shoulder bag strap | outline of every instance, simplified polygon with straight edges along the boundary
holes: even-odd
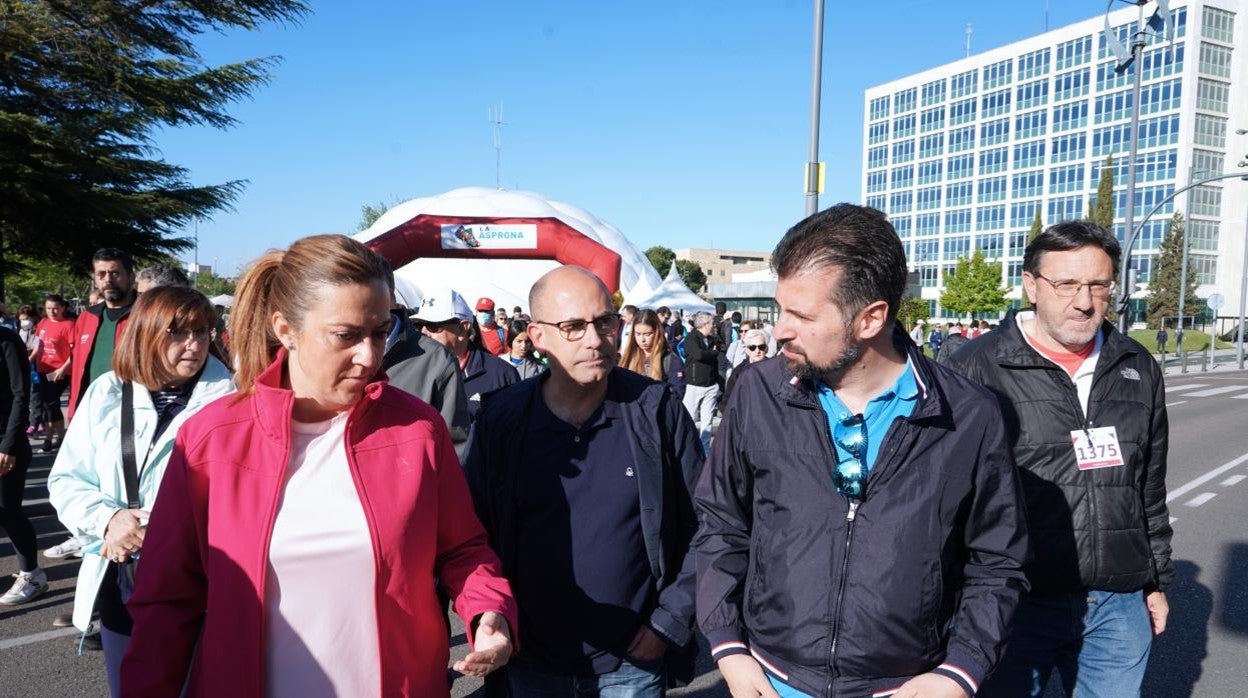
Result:
[[[134,420],[133,387],[131,381],[123,381],[122,388],[121,435],[123,471],[127,500],[127,508],[136,509],[140,508],[138,478],[135,452],[134,435]]]

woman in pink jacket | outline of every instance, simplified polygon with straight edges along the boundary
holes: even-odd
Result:
[[[444,587],[469,630],[474,650],[454,668],[481,677],[508,661],[516,620],[515,603],[472,505],[446,425],[435,409],[378,379],[390,323],[390,290],[378,256],[346,236],[324,235],[298,240],[287,252],[272,251],[260,258],[241,279],[231,321],[239,393],[207,406],[181,428],[153,515],[129,608],[134,620],[132,640],[122,668],[122,695],[139,696],[189,696],[424,696],[447,695],[448,640],[434,586]]]

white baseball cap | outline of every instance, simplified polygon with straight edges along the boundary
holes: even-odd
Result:
[[[440,287],[425,290],[419,306],[411,318],[421,322],[436,323],[444,322],[454,319],[472,321],[473,313],[464,299],[459,293],[447,287]]]

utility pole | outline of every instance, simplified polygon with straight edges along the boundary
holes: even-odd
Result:
[[[805,215],[810,216],[818,211],[818,199],[822,182],[822,164],[819,160],[819,144],[820,110],[822,63],[824,0],[814,0],[814,22],[810,122],[808,160],[806,170]]]
[[[502,190],[501,181],[501,161],[502,139],[502,127],[505,123],[503,120],[501,103],[496,107],[492,107],[489,112],[489,120],[493,125],[493,142],[496,154],[496,189]]]
[[[1143,22],[1144,18],[1144,0],[1137,0],[1138,16],[1132,38],[1131,48],[1133,79],[1133,95],[1131,125],[1128,135],[1130,140],[1130,151],[1127,175],[1126,194],[1126,210],[1124,216],[1124,230],[1133,231],[1136,183],[1138,167],[1139,117],[1139,108],[1142,91],[1142,54],[1146,39]],[[1127,289],[1127,303],[1120,311],[1120,330],[1126,335],[1130,322],[1130,292],[1135,289]]]

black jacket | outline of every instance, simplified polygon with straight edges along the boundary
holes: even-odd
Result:
[[[440,412],[447,424],[458,455],[462,458],[469,431],[468,401],[457,359],[445,347],[422,334],[402,313],[392,312],[395,321],[401,327],[398,339],[385,355],[382,366],[391,384],[427,402]]]
[[[475,420],[480,411],[483,398],[495,391],[520,381],[519,375],[515,368],[507,361],[482,350],[477,349],[472,351],[463,370],[463,383],[468,405],[467,409],[471,420]],[[460,457],[467,457],[462,452]]]
[[[620,457],[630,458],[636,467],[642,532],[655,586],[656,604],[648,623],[674,646],[668,657],[669,674],[685,682],[692,678],[694,595],[694,559],[690,547],[697,525],[691,492],[704,459],[698,433],[682,403],[669,386],[617,367],[609,376],[608,398],[620,404],[633,451]],[[545,374],[505,388],[487,397],[473,427],[472,443],[464,465],[475,508],[502,563],[504,574],[513,578],[517,561],[513,490],[517,478],[522,477],[526,455],[526,421],[546,379]],[[498,683],[505,683],[496,671],[487,682],[492,685],[491,695],[497,695]]]
[[[30,366],[27,356],[27,349],[17,333],[7,327],[0,326],[0,361],[3,365],[4,374],[0,382],[0,453],[16,456],[26,448],[27,437],[25,431],[27,425],[29,400],[31,391],[30,376]]]
[[[1157,364],[1145,348],[1105,323],[1103,345],[1095,370],[1085,419],[1074,383],[1063,369],[1044,358],[1026,342],[1012,312],[1002,321],[999,328],[969,344],[952,357],[951,367],[996,392],[1003,408],[1009,441],[1022,478],[1034,551],[1028,574],[1035,592],[1063,592],[1088,588],[1121,592],[1165,588],[1172,582],[1171,535],[1165,488],[1168,430],[1163,378]],[[1071,432],[1086,427],[1115,426],[1126,466],[1079,471],[1071,444]]]
[[[896,688],[913,676],[934,671],[956,680],[970,695],[999,658],[1014,608],[1026,585],[1023,567],[1028,547],[1019,486],[995,399],[986,390],[922,357],[900,330],[894,338],[918,371],[920,394],[911,416],[894,421],[870,472],[864,500],[854,504],[836,491],[830,472],[834,458],[827,420],[810,382],[793,380],[780,356],[757,363],[739,375],[696,492],[701,527],[697,538],[699,622],[717,660],[727,654],[750,652],[774,674],[800,690],[815,696],[862,696]]]
[[[715,348],[714,334],[710,337],[706,337],[698,329],[693,329],[688,332],[684,341],[685,357],[685,380],[688,385],[700,387],[708,387],[717,384],[719,376],[719,361],[723,353]]]

